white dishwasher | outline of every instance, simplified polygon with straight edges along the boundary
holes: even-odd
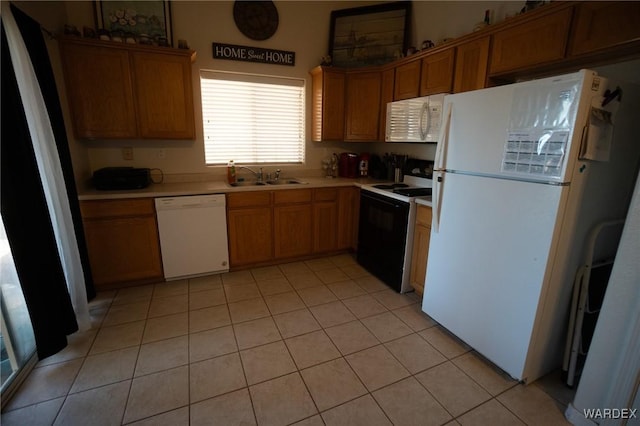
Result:
[[[181,196],[155,199],[157,218],[165,280],[171,280],[204,275],[214,273],[227,272],[229,268],[225,202],[225,194],[215,194],[211,195]]]

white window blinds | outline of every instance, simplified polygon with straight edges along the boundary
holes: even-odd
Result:
[[[205,155],[206,165],[214,165],[227,164],[230,159],[239,164],[290,163],[304,163],[305,143],[304,80],[222,72],[200,71],[202,102]]]

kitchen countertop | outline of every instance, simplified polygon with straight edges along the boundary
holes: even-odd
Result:
[[[432,197],[430,196],[428,197],[419,197],[415,199],[417,205],[422,205],[430,207],[432,207]]]
[[[152,184],[146,188],[140,189],[107,191],[90,188],[79,190],[78,199],[82,201],[87,200],[121,199],[130,198],[149,198],[196,195],[254,191],[293,189],[350,186],[359,186],[370,184],[384,182],[373,178],[335,178],[313,177],[305,177],[297,179],[305,183],[297,184],[269,185],[232,187],[222,180],[214,181],[169,183]]]

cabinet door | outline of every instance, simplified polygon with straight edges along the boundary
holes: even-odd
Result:
[[[272,260],[272,244],[273,240],[272,233],[272,214],[271,207],[259,207],[253,208],[228,209],[228,229],[230,265],[232,267]]]
[[[420,90],[420,96],[424,96],[441,93],[450,93],[453,85],[454,65],[455,51],[453,48],[427,56],[422,59]]]
[[[338,249],[351,249],[355,250],[357,245],[359,202],[359,188],[348,187],[346,188],[340,188],[338,194],[338,216],[337,235],[338,239],[337,244]]]
[[[317,67],[312,72],[312,103],[313,107],[312,112],[312,135],[313,141],[344,141],[344,135],[345,89],[346,79],[343,71]]]
[[[416,225],[414,230],[413,245],[412,260],[410,274],[410,283],[417,293],[421,295],[424,293],[424,284],[426,277],[426,271],[431,228],[423,225]]]
[[[396,67],[395,71],[394,100],[400,100],[418,97],[419,93],[420,73],[421,61],[417,59],[406,64]]]
[[[394,94],[394,85],[395,69],[391,68],[382,72],[381,94],[379,114],[380,112],[379,121],[379,130],[378,141],[385,141],[386,127],[386,119],[387,103],[392,102]]]
[[[75,136],[79,138],[137,138],[136,116],[133,95],[133,90],[128,51],[121,49],[80,45],[62,42],[60,46],[68,100],[71,111]]]
[[[413,240],[412,259],[410,273],[410,283],[417,293],[424,294],[424,284],[426,276],[426,271],[430,238],[432,215],[432,208],[427,206],[419,205],[417,207]]]
[[[572,13],[572,9],[568,8],[521,24],[492,34],[493,44],[490,65],[490,74],[505,72],[564,59],[565,55]]]
[[[490,38],[489,36],[460,45],[456,47],[455,75],[454,84],[454,93],[462,92],[480,89],[485,87],[487,75],[487,68],[489,53]]]
[[[138,52],[132,52],[133,64],[135,79],[135,90],[141,137],[146,138],[175,139],[195,139],[193,98],[191,80],[191,65],[189,57],[176,55]]]
[[[312,209],[311,204],[301,204],[297,205],[278,206],[274,207],[274,249],[276,258],[284,258],[308,255],[312,253]]]
[[[98,290],[114,287],[115,284],[139,281],[150,281],[163,279],[162,267],[155,216],[142,216],[138,217],[129,217],[94,219],[84,219],[84,229],[94,282]]]
[[[577,4],[572,25],[572,39],[570,47],[570,55],[575,56],[614,47],[633,41],[638,41],[640,37],[640,2],[634,1],[620,1],[616,2],[610,1],[590,1]]]
[[[381,88],[381,74],[378,72],[357,72],[347,74],[346,91],[346,106],[345,141],[376,141],[378,138],[379,122],[379,111]]]
[[[337,202],[323,202],[314,204],[313,208],[314,216],[313,214],[314,253],[334,251],[338,246],[338,213]]]

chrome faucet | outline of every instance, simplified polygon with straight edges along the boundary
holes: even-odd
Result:
[[[245,166],[238,166],[238,169],[245,169],[249,171],[255,175],[258,182],[262,182],[263,180],[263,168],[261,167],[259,168],[259,172],[256,172],[250,168]]]
[[[276,169],[275,173],[275,177],[274,180],[277,181],[279,180],[281,170],[280,169]]]

